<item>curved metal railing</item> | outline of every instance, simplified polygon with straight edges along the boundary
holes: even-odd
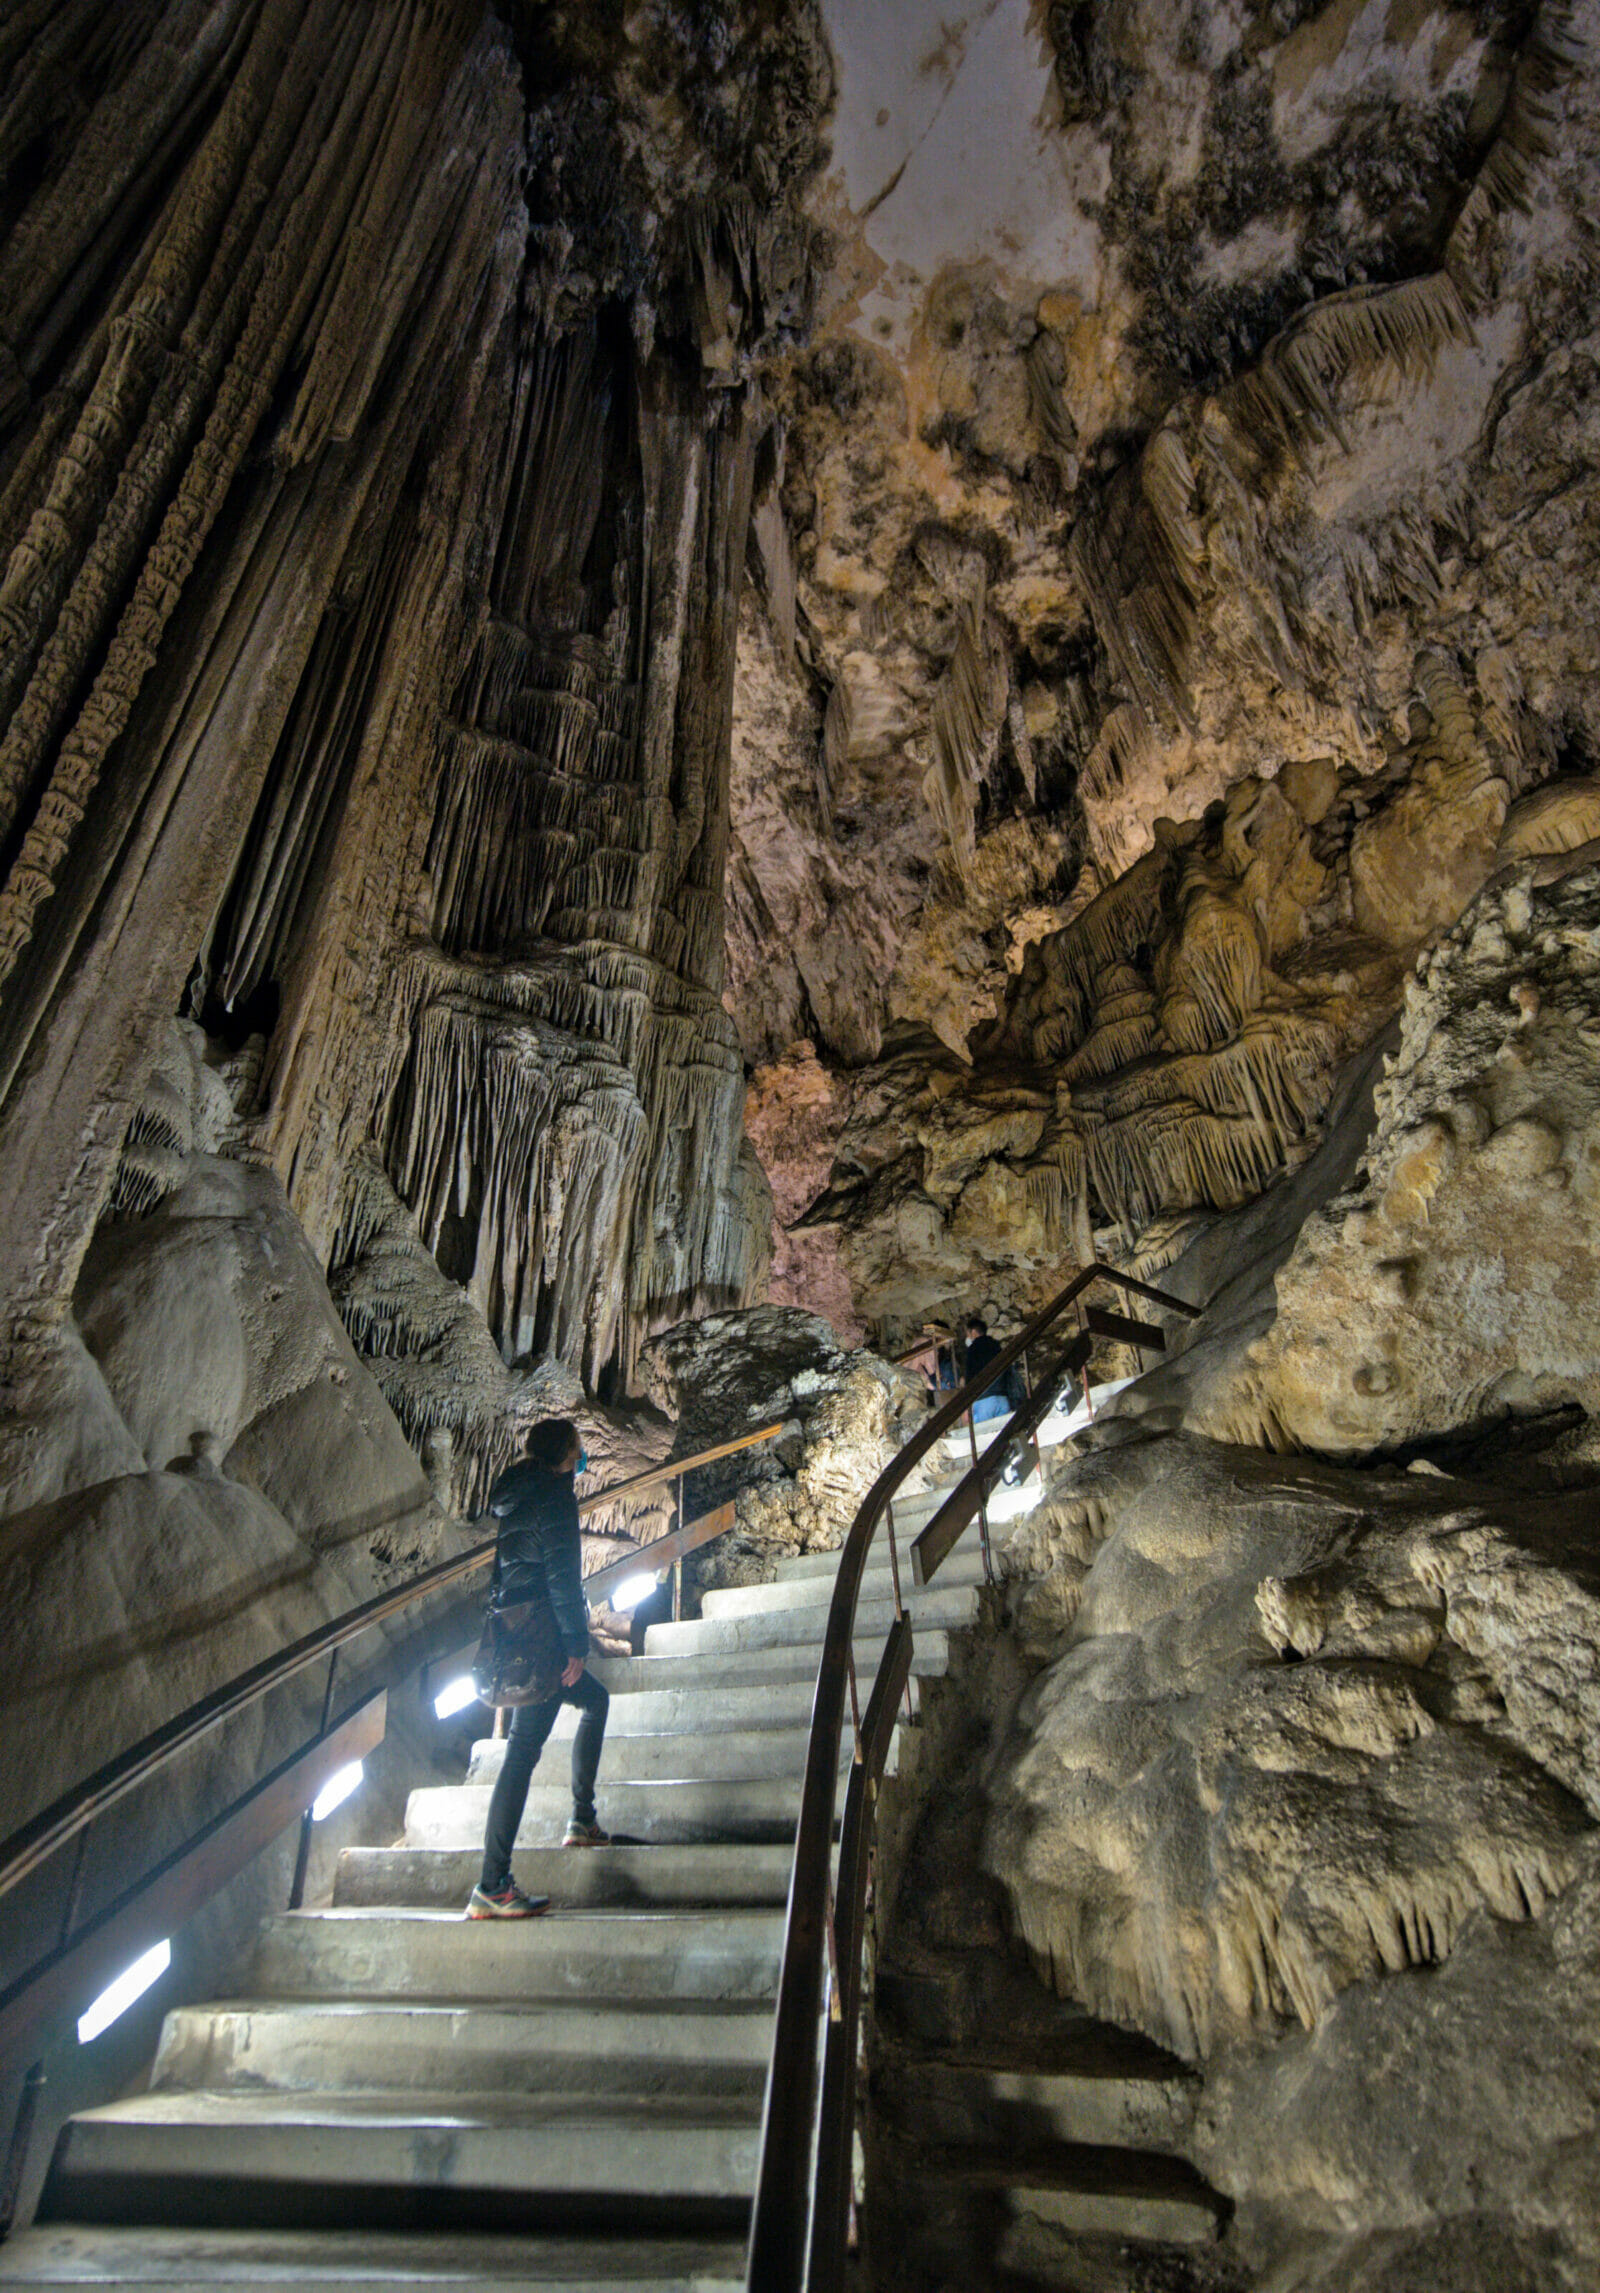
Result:
[[[64,1793],[0,1844],[0,1899],[51,1858],[98,1817],[201,1738],[323,1657],[335,1658],[339,1649],[367,1630],[482,1569],[492,1561],[496,1541],[493,1537],[354,1607],[244,1671],[176,1715]],[[786,1421],[778,1421],[733,1440],[653,1468],[579,1499],[579,1516],[683,1477],[697,1468],[777,1437]],[[600,1571],[590,1584],[651,1566],[652,1552],[667,1562],[683,1549],[680,1532],[672,1532]]]
[[[859,1509],[841,1552],[818,1669],[797,1832],[747,2271],[748,2293],[836,2293],[843,2280],[848,2227],[861,1952],[874,1802],[913,1654],[912,1628],[902,1600],[892,1513],[894,1495],[928,1452],[1046,1338],[1098,1279],[1192,1319],[1200,1309],[1097,1262],[1085,1268],[975,1377],[944,1402],[882,1472]],[[1008,1453],[1046,1416],[1062,1373],[1085,1367],[1094,1335],[1161,1345],[1161,1334],[1120,1316],[1079,1306],[1078,1326],[1018,1412],[974,1465],[916,1541],[913,1563],[925,1583],[983,1502]],[[895,1617],[864,1716],[859,1717],[853,1664],[855,1619],[862,1579],[879,1523],[888,1522]],[[832,1880],[837,1781],[847,1693],[857,1740],[840,1831],[837,1891]]]

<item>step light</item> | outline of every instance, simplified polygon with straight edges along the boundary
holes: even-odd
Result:
[[[313,1802],[311,1812],[314,1821],[322,1821],[347,1800],[364,1780],[364,1763],[358,1759],[336,1770]]]
[[[171,1940],[163,1939],[144,1953],[101,1993],[78,2020],[77,2029],[80,2044],[87,2044],[97,2037],[116,2020],[167,1971],[171,1961]]]
[[[609,1604],[614,1612],[629,1613],[657,1589],[658,1579],[654,1573],[641,1572],[625,1578],[609,1595]]]
[[[456,1715],[479,1699],[472,1675],[460,1675],[448,1682],[434,1698],[434,1707],[437,1718],[443,1720]]]

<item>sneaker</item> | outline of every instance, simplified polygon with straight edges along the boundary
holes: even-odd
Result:
[[[525,1919],[539,1915],[549,1908],[548,1896],[530,1896],[511,1880],[504,1887],[494,1892],[485,1891],[480,1885],[474,1885],[465,1914],[469,1920],[498,1919]]]
[[[567,1825],[562,1844],[566,1846],[600,1847],[611,1844],[610,1835],[595,1822],[585,1822],[575,1817]]]

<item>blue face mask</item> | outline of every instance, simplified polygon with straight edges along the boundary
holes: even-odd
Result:
[[[581,1446],[574,1472],[575,1476],[584,1473],[588,1467],[588,1460],[586,1451]]]

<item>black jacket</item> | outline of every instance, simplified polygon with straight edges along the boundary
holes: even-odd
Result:
[[[588,1615],[582,1588],[582,1553],[577,1500],[572,1474],[548,1471],[527,1460],[512,1465],[494,1484],[486,1509],[498,1519],[495,1606],[507,1607],[547,1595],[568,1657],[587,1657],[589,1645]]]
[[[965,1381],[969,1381],[983,1372],[997,1357],[1003,1348],[990,1334],[983,1333],[968,1340],[965,1349]]]

